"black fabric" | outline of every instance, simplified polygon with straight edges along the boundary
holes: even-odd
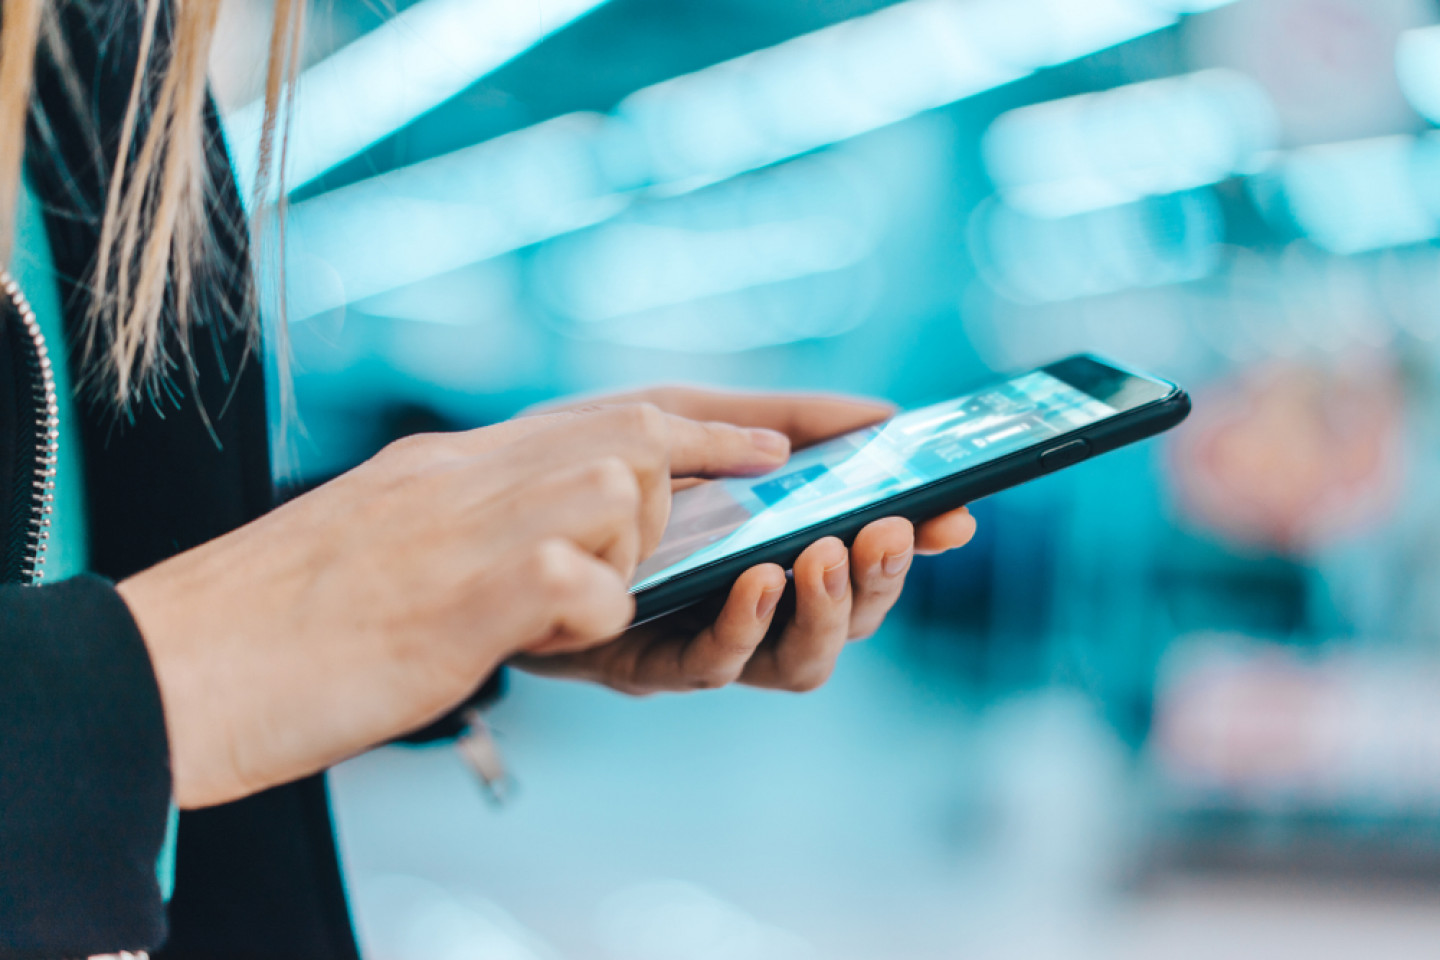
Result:
[[[0,957],[51,958],[147,948],[164,938],[164,920],[154,866],[163,841],[170,796],[168,752],[160,697],[144,644],[125,605],[108,581],[88,576],[45,587],[0,586],[0,683],[0,731]]]
[[[10,785],[51,799],[64,821],[43,822],[0,811],[6,829],[27,843],[22,855],[0,857],[0,957],[60,956],[159,947],[165,923],[153,877],[169,792],[167,749],[154,692],[124,671],[108,672],[106,662],[144,649],[98,580],[82,586],[7,590],[0,598],[5,647],[15,657],[0,669],[0,701],[21,703],[18,677],[34,676],[30,699],[53,702],[53,712],[33,712],[31,728],[7,713],[0,737],[0,773]],[[244,251],[244,221],[212,108],[208,113],[209,154],[217,192],[209,214],[231,262],[203,278],[192,345],[193,369],[179,368],[168,389],[123,420],[91,395],[79,410],[94,570],[116,581],[252,520],[272,505],[264,383],[236,327],[254,306]],[[290,957],[347,960],[356,957],[322,778],[317,777],[214,810],[181,814],[176,895],[170,913],[171,945],[163,958]],[[58,14],[94,125],[80,121],[54,62],[41,51],[26,162],[46,216],[71,345],[80,341],[108,171],[103,158],[113,156],[135,63],[140,5],[123,0],[69,1]],[[97,726],[142,758],[118,777],[112,760],[69,750],[62,723],[73,724],[77,740]],[[63,652],[98,644],[95,670],[78,669],[68,680],[44,671],[50,642]],[[15,366],[0,361],[0,425],[25,414],[14,409]],[[102,785],[129,799],[128,815],[116,815]],[[74,892],[73,910],[33,909],[67,893]],[[35,627],[55,603],[64,604],[68,619]],[[76,351],[70,351],[75,382],[87,382]]]
[[[25,483],[34,478],[24,462],[25,450],[33,448],[33,440],[27,441],[29,425],[25,409],[32,399],[25,383],[26,345],[21,338],[25,336],[13,307],[0,301],[0,582],[16,582],[20,579],[25,556],[23,531],[28,507]]]
[[[332,831],[326,785],[323,777],[315,777],[222,807],[182,814],[175,896],[170,905],[171,937],[156,958],[204,958],[208,960],[254,960],[258,958],[357,958]]]

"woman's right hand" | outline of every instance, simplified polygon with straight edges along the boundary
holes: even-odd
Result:
[[[552,653],[582,649],[622,633],[634,612],[628,588],[636,563],[658,543],[668,517],[672,476],[744,475],[772,471],[788,457],[788,445],[780,435],[675,417],[635,403],[460,434],[415,437],[393,444],[365,465],[246,526],[119,584],[150,651],[164,704],[177,803],[189,809],[229,801],[311,773],[430,722],[461,701],[506,658],[520,652]]]

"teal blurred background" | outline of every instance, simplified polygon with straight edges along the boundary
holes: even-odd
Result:
[[[664,382],[857,392],[914,405],[1084,349],[1176,378],[1196,394],[1197,415],[1179,432],[977,504],[980,536],[963,552],[918,564],[901,607],[878,637],[850,649],[830,687],[804,699],[749,691],[632,701],[601,691],[519,677],[491,719],[519,787],[505,806],[492,807],[452,749],[384,750],[342,766],[331,777],[354,913],[371,960],[796,960],[800,958],[1429,957],[1440,955],[1440,140],[1440,7],[1428,0],[422,0],[390,10],[362,0],[333,0],[312,10],[311,47],[294,109],[285,281],[301,428],[282,437],[291,481],[320,482],[414,431],[483,426],[550,397]],[[228,0],[213,70],[236,157],[252,155],[268,12],[264,0]]]

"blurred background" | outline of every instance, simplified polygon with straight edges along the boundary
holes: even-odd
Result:
[[[302,429],[285,438],[292,480],[323,481],[413,431],[484,425],[561,394],[670,382],[872,393],[907,405],[945,398],[986,377],[1090,349],[1179,380],[1196,394],[1197,415],[1179,432],[977,504],[980,536],[962,553],[918,564],[903,604],[879,637],[849,650],[831,687],[805,699],[747,691],[645,701],[519,676],[491,718],[517,782],[508,804],[492,806],[452,749],[384,749],[331,775],[353,910],[370,960],[877,960],[881,958],[1434,957],[1440,952],[1440,119],[1440,5],[1431,0],[618,0],[328,0],[313,9],[306,69],[293,109],[285,283]],[[228,0],[214,74],[243,179],[252,177],[269,9],[265,0]]]

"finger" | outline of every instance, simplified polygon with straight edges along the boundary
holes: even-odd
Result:
[[[791,442],[785,434],[770,429],[741,427],[718,421],[701,421],[665,414],[669,435],[670,475],[676,478],[747,476],[764,474],[783,466],[790,456]]]
[[[713,689],[725,686],[737,680],[765,638],[787,584],[784,569],[771,564],[752,568],[738,579],[714,623],[691,638],[648,646],[636,660],[628,680],[630,686],[644,691]]]
[[[572,446],[579,443],[581,449],[615,453],[637,457],[656,450],[666,454],[671,477],[709,477],[758,475],[778,468],[787,461],[791,450],[789,437],[778,431],[761,427],[740,426],[720,421],[701,421],[664,412],[650,403],[581,408],[534,417],[540,428],[528,428],[522,439],[544,443],[554,430],[569,434]]]
[[[916,551],[923,555],[934,555],[965,546],[973,537],[976,531],[976,521],[967,508],[960,508],[921,524],[916,531]]]
[[[901,518],[889,518],[869,525],[858,535],[851,549],[852,588],[854,596],[848,638],[855,639],[871,636],[878,630],[900,596],[914,556],[914,530],[909,522]]]
[[[694,420],[719,421],[747,427],[767,428],[787,435],[796,449],[883,421],[894,414],[895,408],[884,401],[819,394],[771,394],[732,392],[680,387],[663,387],[646,392],[643,397],[665,411]]]
[[[643,495],[641,538],[642,556],[648,556],[660,544],[670,516],[673,478],[762,475],[778,468],[788,460],[790,449],[788,438],[770,430],[742,428],[722,423],[698,422],[660,412],[652,406],[644,405],[614,410],[602,416],[583,442],[606,443],[606,424],[617,424],[616,448],[628,453],[640,476]]]
[[[514,526],[519,543],[532,543],[551,538],[563,538],[613,567],[628,584],[641,557],[641,491],[635,475],[625,462],[616,457],[607,457],[560,471],[517,488],[497,507],[523,522]]]
[[[627,694],[640,696],[662,692],[678,692],[723,686],[738,678],[767,634],[787,585],[784,571],[776,565],[765,565],[749,570],[738,579],[713,623],[697,634],[677,635],[670,630],[655,630],[653,624],[632,629],[618,642],[564,657],[546,656],[523,656],[515,661],[521,668],[539,675],[590,679]],[[546,655],[552,651],[543,649],[535,652]]]
[[[652,406],[641,404],[582,413],[557,414],[547,419],[548,427],[529,434],[499,454],[534,475],[582,460],[606,455],[623,457],[637,474],[642,492],[641,530],[643,555],[648,555],[660,541],[669,517],[672,476],[757,475],[776,469],[789,457],[789,441],[778,433],[717,423],[701,423],[666,414]]]
[[[554,538],[539,542],[529,554],[528,561],[516,565],[516,597],[530,597],[536,601],[525,606],[534,613],[521,634],[525,641],[520,649],[555,654],[583,649],[613,639],[624,631],[634,616],[634,602],[628,591],[627,581],[613,568],[567,540]]]
[[[433,434],[407,438],[389,446],[390,458],[421,466],[469,456],[479,456],[556,429],[582,430],[588,440],[631,448],[637,440],[646,440],[672,449],[675,476],[742,476],[768,472],[784,464],[790,453],[790,440],[783,432],[756,425],[735,425],[719,417],[695,425],[690,418],[670,414],[649,403],[632,402],[588,405],[536,413],[481,429],[445,434]]]
[[[742,675],[743,682],[757,686],[801,692],[816,689],[828,679],[848,638],[852,599],[848,551],[839,539],[827,538],[814,544],[804,552],[794,566],[795,615],[774,644],[761,647]]]
[[[646,403],[666,413],[688,419],[770,430],[785,434],[796,449],[879,422],[894,414],[894,407],[881,401],[828,395],[742,393],[682,387],[664,387],[628,394],[558,403],[530,409],[511,420],[479,429],[406,438],[387,447],[384,464],[401,472],[460,458],[480,456],[550,428],[570,422],[576,417]],[[755,470],[773,469],[776,464]]]

